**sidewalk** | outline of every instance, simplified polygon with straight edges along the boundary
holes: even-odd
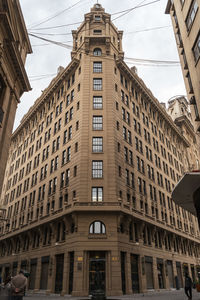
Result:
[[[148,299],[155,300],[187,300],[187,298],[185,294],[183,289],[179,289],[181,290],[168,290],[156,291],[152,290],[147,293],[143,294],[137,294],[127,295],[107,297],[108,300],[132,300],[130,299],[139,300],[150,300]],[[27,293],[26,297],[23,298],[27,300],[44,300],[45,298],[53,300],[63,299],[72,300],[86,300],[90,298],[88,297],[73,297],[70,295],[66,295],[62,298],[61,296],[56,294],[52,294],[47,296],[46,294],[41,292],[36,294],[31,293]],[[200,293],[197,293],[195,289],[193,289],[193,300],[200,300]]]

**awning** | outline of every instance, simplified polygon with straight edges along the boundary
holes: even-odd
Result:
[[[194,206],[193,197],[194,192],[200,187],[200,172],[192,172],[190,173],[186,173],[180,180],[175,187],[172,193],[172,198],[175,202],[175,203],[179,205],[193,214],[196,215],[196,210]]]

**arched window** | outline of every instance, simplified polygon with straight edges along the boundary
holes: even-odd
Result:
[[[89,229],[89,233],[92,234],[104,234],[106,233],[106,229],[104,224],[100,221],[95,221],[90,225]]]
[[[99,48],[95,48],[93,52],[93,55],[96,56],[101,56],[102,54],[102,50]]]

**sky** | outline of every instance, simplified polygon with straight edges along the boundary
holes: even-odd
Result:
[[[123,30],[123,49],[125,53],[125,57],[137,59],[168,61],[179,61],[177,49],[174,34],[172,29],[170,16],[165,14],[165,10],[168,0],[98,0],[107,13],[111,14],[111,18],[118,30]],[[97,0],[58,0],[54,1],[50,0],[20,0],[22,10],[27,28],[29,34],[33,34],[43,38],[63,43],[68,45],[72,45],[72,39],[71,30],[76,30],[79,24],[73,24],[84,21],[84,14],[89,12]],[[71,57],[71,50],[36,38],[29,35],[33,51],[33,53],[28,55],[26,62],[26,70],[31,84],[32,90],[23,94],[18,107],[14,126],[14,130],[19,126],[20,121],[34,103],[56,74],[59,66],[65,67],[70,63]],[[159,101],[167,103],[170,98],[177,95],[186,95],[181,69],[179,65],[170,65],[166,64],[163,66],[153,64],[144,65],[144,62],[138,63],[128,63],[129,67],[137,66],[138,74]],[[128,14],[124,15],[118,12],[133,8]],[[56,26],[62,27],[52,28]]]

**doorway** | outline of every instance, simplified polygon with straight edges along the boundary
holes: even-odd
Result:
[[[69,267],[69,294],[71,294],[73,290],[73,284],[74,268],[74,252],[70,252],[69,255],[70,266]]]
[[[89,265],[89,293],[90,295],[94,294],[97,290],[103,292],[101,293],[105,293],[106,287],[106,263],[105,252],[97,251],[93,251],[95,252],[90,252]]]
[[[131,273],[132,285],[132,289],[133,293],[139,293],[139,284],[138,267],[138,255],[131,254]]]
[[[60,293],[62,291],[63,281],[63,275],[64,259],[64,254],[58,254],[60,255],[56,255],[56,271],[55,288],[55,293]]]

